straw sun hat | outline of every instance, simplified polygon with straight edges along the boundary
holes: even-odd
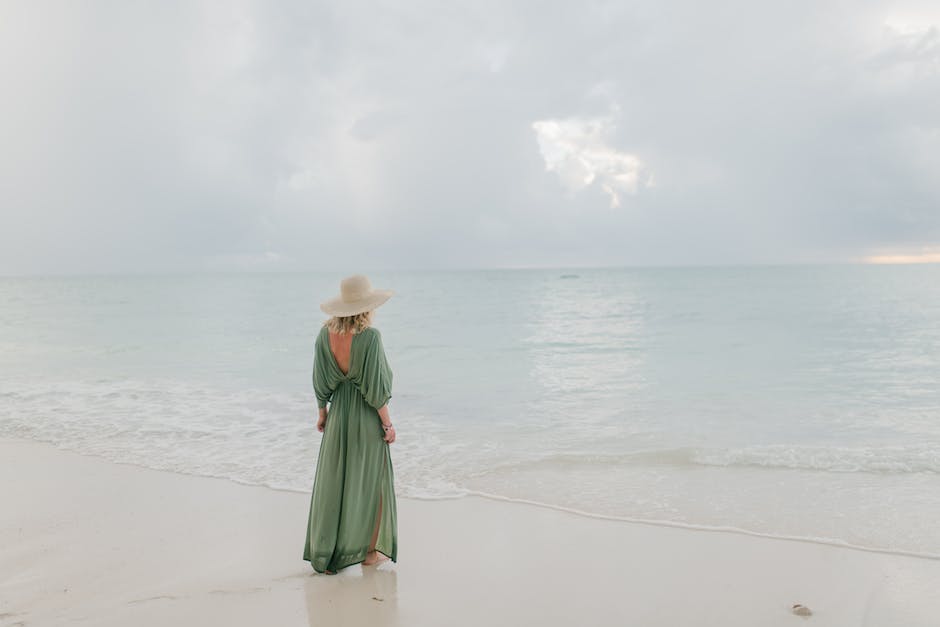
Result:
[[[391,290],[385,289],[373,289],[369,280],[366,276],[358,274],[343,279],[340,284],[340,295],[320,304],[321,310],[331,316],[346,317],[372,310],[384,303],[395,293]]]

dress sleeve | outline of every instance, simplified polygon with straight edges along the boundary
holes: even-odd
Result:
[[[334,389],[330,387],[323,360],[323,354],[321,342],[322,334],[317,337],[315,348],[315,356],[313,368],[313,385],[319,408],[325,408],[330,400]]]
[[[392,385],[392,372],[386,357],[380,332],[373,328],[363,363],[359,385],[360,391],[368,404],[377,410],[385,405],[391,397]]]

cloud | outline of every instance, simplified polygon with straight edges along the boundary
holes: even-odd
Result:
[[[872,251],[905,251],[940,242],[940,68],[935,1],[807,3],[800,8],[739,0],[552,3],[457,0],[442,11],[439,3],[371,1],[168,0],[163,11],[145,3],[72,2],[0,2],[0,216],[0,274],[180,270],[223,268],[343,269],[353,249],[363,264],[381,268],[583,264],[685,264],[862,259]]]
[[[607,144],[615,128],[613,117],[581,118],[581,116],[561,119],[546,119],[533,122],[532,126],[547,171],[555,173],[570,190],[576,191],[596,183],[610,198],[610,207],[615,208],[621,206],[621,194],[636,194],[639,188],[651,186],[652,176],[638,156],[620,151]]]
[[[871,57],[871,65],[878,69],[908,70],[917,74],[940,74],[940,29],[936,24],[918,23],[907,21],[891,21],[885,23],[881,44]]]

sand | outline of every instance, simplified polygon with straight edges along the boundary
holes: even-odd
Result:
[[[0,440],[0,625],[201,625],[398,625],[405,626],[513,625],[772,626],[780,625],[936,627],[940,621],[940,561],[723,532],[701,531],[598,519],[532,505],[472,497],[438,502],[399,498],[399,562],[369,567],[353,566],[334,576],[316,574],[302,558],[309,495],[122,465],[28,441]],[[797,602],[811,609],[810,617],[795,616],[790,609]]]

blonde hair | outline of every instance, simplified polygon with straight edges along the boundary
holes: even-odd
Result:
[[[341,334],[350,333],[358,333],[371,325],[373,311],[371,310],[350,316],[333,316],[324,322],[324,326],[327,326],[330,331]]]

